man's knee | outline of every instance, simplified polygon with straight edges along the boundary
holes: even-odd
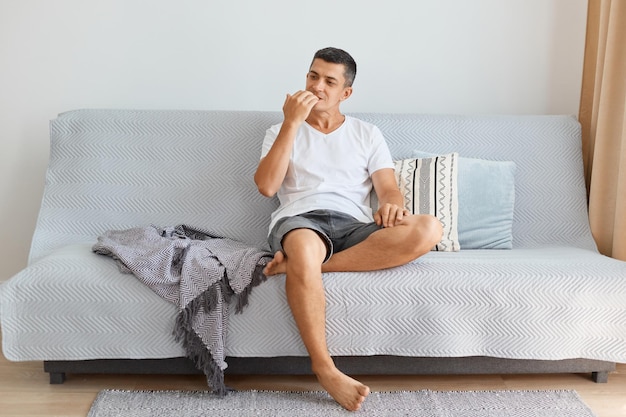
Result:
[[[429,252],[434,246],[440,242],[443,236],[443,227],[441,221],[437,217],[430,215],[424,215],[420,217],[421,223],[420,231],[424,244],[427,248]]]
[[[437,217],[430,215],[415,215],[413,217],[412,230],[407,239],[409,239],[408,246],[413,248],[415,258],[419,257],[428,252],[437,244],[441,241],[443,234],[443,228],[441,223]]]
[[[320,235],[315,230],[304,229],[296,229],[292,230],[285,235],[283,239],[282,244],[285,253],[290,262],[295,262],[299,263],[304,262],[320,266],[326,257],[328,247]]]

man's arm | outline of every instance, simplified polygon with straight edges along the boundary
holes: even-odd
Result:
[[[390,168],[385,168],[375,171],[372,175],[372,182],[379,201],[379,209],[374,215],[374,219],[377,224],[386,227],[392,227],[404,217],[410,214],[409,210],[404,209],[404,199],[397,185],[395,177],[394,169]]]
[[[293,146],[297,132],[301,124],[305,121],[313,107],[319,100],[313,93],[306,91],[299,91],[292,95],[287,94],[283,108],[284,120],[277,137],[267,155],[261,159],[254,177],[255,182],[260,193],[265,196],[270,197],[276,194],[280,187],[286,175]]]

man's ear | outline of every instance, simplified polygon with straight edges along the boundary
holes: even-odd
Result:
[[[343,94],[341,98],[342,101],[347,99],[351,96],[353,89],[352,91],[352,87],[348,87],[344,88]]]

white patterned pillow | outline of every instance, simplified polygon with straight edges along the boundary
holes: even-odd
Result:
[[[458,203],[457,184],[458,152],[425,158],[414,158],[394,161],[396,178],[399,187],[404,197],[405,207],[414,214],[430,214],[436,216],[442,223],[444,232],[442,240],[432,250],[443,251],[460,251],[458,236]]]

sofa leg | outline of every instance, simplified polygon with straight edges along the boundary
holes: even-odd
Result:
[[[592,372],[592,380],[596,383],[607,383],[608,381],[609,372],[607,371],[603,371],[605,372]]]
[[[50,372],[49,374],[50,380],[50,384],[62,384],[64,383],[66,378],[66,374],[63,372]]]

